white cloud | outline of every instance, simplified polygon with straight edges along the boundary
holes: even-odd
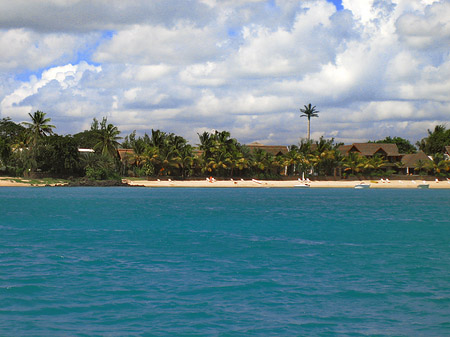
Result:
[[[443,50],[441,49],[448,50],[448,46],[450,43],[450,2],[447,1],[435,2],[432,6],[427,6],[424,11],[420,12],[417,11],[403,14],[399,18],[396,24],[397,28],[397,32],[402,40],[409,46],[413,48],[430,50],[434,49]]]
[[[68,65],[51,68],[43,72],[40,79],[38,79],[34,76],[31,77],[29,82],[24,83],[10,94],[5,96],[0,103],[0,107],[2,115],[21,119],[26,118],[27,114],[33,111],[33,105],[27,104],[25,99],[28,99],[53,82],[58,83],[59,89],[63,91],[69,88],[74,88],[78,85],[86,71],[97,72],[101,72],[101,67],[96,67],[83,62],[77,65],[68,64]],[[83,90],[77,91],[83,96]],[[66,112],[70,114],[70,109]]]
[[[156,128],[182,135],[195,144],[198,130],[228,130],[243,143],[258,140],[268,143],[291,144],[306,135],[306,121],[299,118],[299,108],[310,102],[318,107],[321,116],[312,121],[312,136],[334,137],[340,141],[361,141],[397,135],[416,140],[426,135],[426,129],[449,119],[450,65],[450,0],[343,0],[344,11],[336,11],[334,5],[324,0],[304,1],[280,0],[275,2],[258,0],[207,0],[154,2],[135,0],[131,3],[120,1],[43,0],[38,2],[18,1],[0,1],[0,114],[18,120],[27,119],[27,113],[39,109],[47,112],[60,132],[80,132],[79,128],[88,126],[92,118],[106,116],[126,133],[136,129],[144,132]]]
[[[76,36],[65,34],[51,34],[41,35],[34,32],[23,29],[13,29],[5,31],[0,31],[0,71],[11,71],[34,70],[48,66],[54,62],[63,62],[72,58],[75,51],[91,40],[92,36],[88,36],[84,40]]]
[[[155,65],[128,65],[122,74],[122,77],[126,80],[136,80],[140,82],[148,82],[157,80],[161,78],[170,74],[172,70],[171,66],[164,64],[159,64]]]
[[[101,45],[94,56],[94,60],[98,62],[123,63],[128,63],[144,65],[153,65],[162,63],[175,64],[187,64],[209,59],[216,55],[218,52],[217,42],[214,35],[214,32],[207,28],[199,28],[187,23],[182,23],[170,29],[162,26],[136,26],[120,31],[108,41]]]

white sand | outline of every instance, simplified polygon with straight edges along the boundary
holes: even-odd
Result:
[[[294,186],[301,183],[297,180],[282,181],[266,180],[255,180],[247,179],[243,180],[237,179],[231,180],[218,180],[211,183],[205,180],[188,180],[184,181],[174,180],[146,180],[142,179],[138,180],[124,179],[122,180],[132,186],[157,187],[185,187],[230,188],[297,188]],[[391,180],[390,182],[382,182],[379,180],[366,180],[362,182],[370,184],[370,188],[417,188],[418,185],[424,182],[419,179],[412,181]],[[353,188],[359,181],[343,181],[312,181],[308,183],[311,188]],[[16,182],[10,177],[0,177],[0,187],[5,187],[33,186],[28,182]],[[450,182],[443,180],[438,182],[434,181],[426,181],[430,189],[450,189]],[[36,186],[43,186],[46,184],[33,185]]]
[[[202,187],[223,188],[227,187],[244,188],[268,188],[272,187],[281,188],[295,188],[300,182],[296,180],[284,181],[262,180],[264,181],[240,180],[219,180],[211,183],[205,180],[173,181],[161,180],[162,181],[152,180],[132,180],[124,179],[125,182],[132,186],[159,187]],[[410,181],[402,181],[394,180],[389,182],[373,181],[366,181],[363,182],[370,184],[370,188],[417,188],[418,185],[424,182],[422,180]],[[359,183],[358,181],[312,181],[309,183],[311,188],[354,188],[355,185]],[[446,181],[441,181],[437,182],[433,181],[427,181],[426,184],[429,184],[429,189],[450,189],[450,184]]]

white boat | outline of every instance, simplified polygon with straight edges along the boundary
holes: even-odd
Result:
[[[370,188],[370,184],[365,183],[361,182],[363,183],[360,183],[354,186],[355,189],[365,189]]]
[[[429,188],[429,184],[423,183],[422,184],[418,184],[417,187],[417,188],[422,189],[427,189]]]
[[[310,185],[306,183],[299,183],[301,184],[294,185],[294,187],[299,188],[310,188]]]

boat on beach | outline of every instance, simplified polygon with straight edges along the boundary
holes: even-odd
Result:
[[[427,189],[429,188],[429,184],[423,183],[420,184],[419,185],[418,183],[417,188],[422,189]]]
[[[298,178],[299,184],[293,186],[295,187],[298,188],[309,188],[310,186],[310,181],[309,179],[305,179],[305,176],[303,172],[302,175],[302,179],[299,178],[299,180]]]
[[[310,188],[310,185],[307,183],[302,183],[294,185],[295,188]]]
[[[369,184],[362,182],[354,186],[355,189],[365,189],[370,188],[370,184]]]

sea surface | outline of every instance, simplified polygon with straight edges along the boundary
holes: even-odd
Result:
[[[0,336],[450,336],[450,190],[258,189],[120,188],[4,188],[0,189]]]

